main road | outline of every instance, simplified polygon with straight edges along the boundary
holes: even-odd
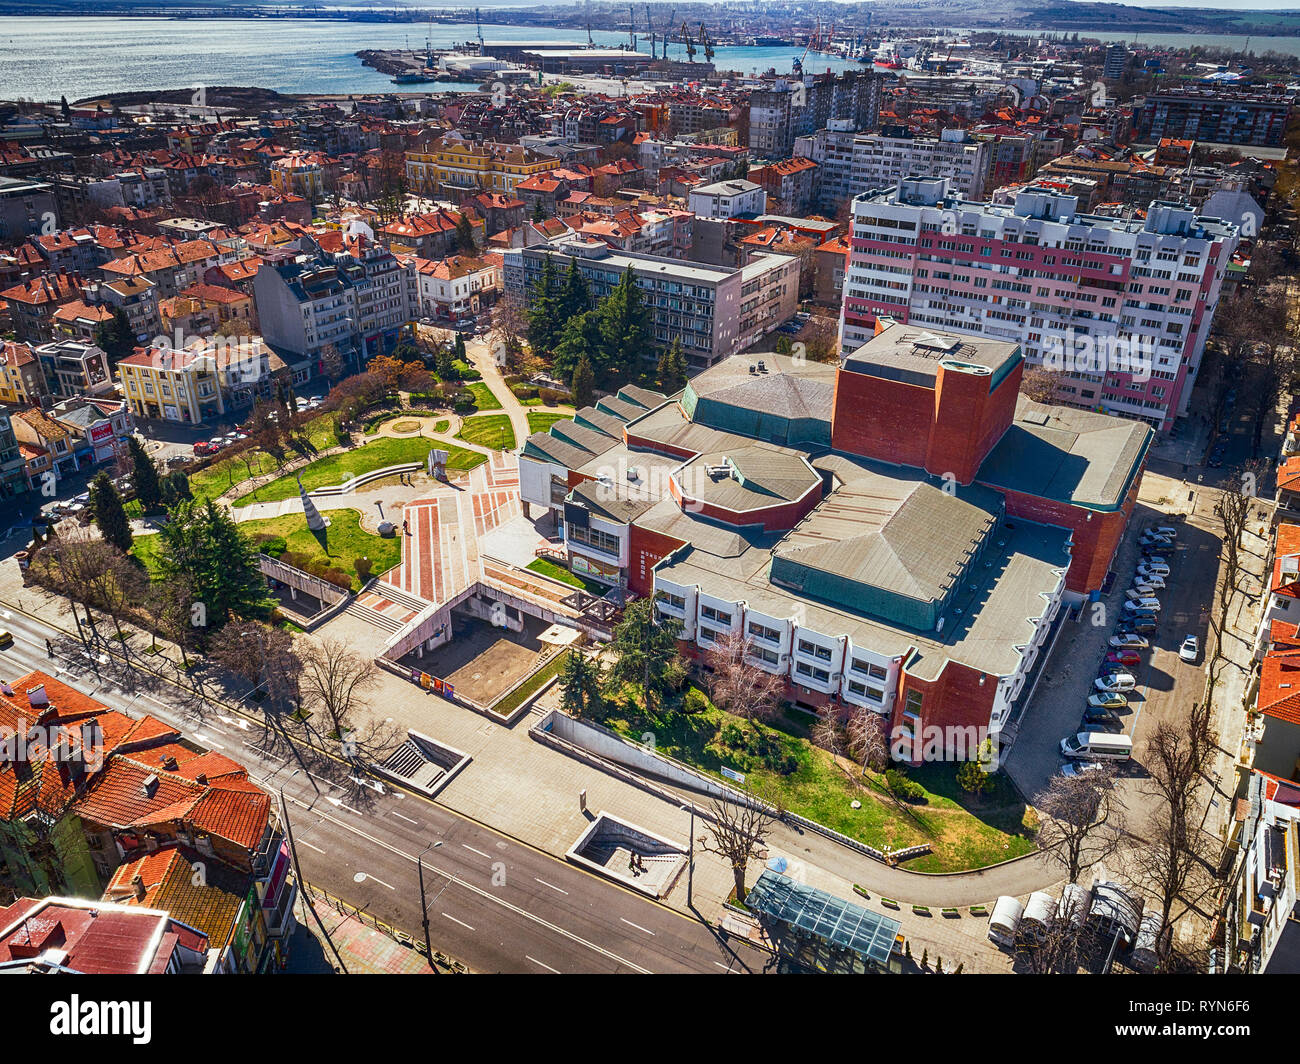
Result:
[[[342,766],[322,765],[319,757],[298,758],[295,751],[266,748],[261,724],[165,680],[149,692],[126,691],[109,676],[117,671],[106,655],[94,664],[66,633],[0,600],[0,625],[14,633],[15,645],[0,652],[0,678],[11,679],[37,668],[133,716],[149,713],[181,730],[191,741],[236,759],[268,791],[282,796],[305,880],[419,938],[423,936],[417,857],[423,852],[425,894],[433,947],[460,960],[475,972],[593,973],[760,972],[771,957],[753,947],[724,938],[706,923],[651,901],[414,794],[402,793],[374,780],[349,777]],[[56,657],[47,656],[46,638],[55,641]]]

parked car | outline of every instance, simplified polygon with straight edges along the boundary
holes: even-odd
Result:
[[[1082,731],[1086,733],[1097,733],[1120,734],[1123,732],[1123,724],[1117,720],[1115,721],[1085,721],[1081,725]]]
[[[1142,599],[1126,601],[1124,604],[1124,609],[1129,612],[1157,613],[1161,607],[1158,599],[1154,598],[1144,598]]]
[[[1085,723],[1104,723],[1108,722],[1119,723],[1119,717],[1113,709],[1093,706],[1089,706],[1085,711],[1084,716]]]
[[[1191,663],[1195,663],[1199,655],[1199,641],[1197,636],[1193,635],[1188,635],[1179,648],[1179,655],[1181,660]]]
[[[1127,601],[1133,601],[1155,597],[1153,585],[1143,582],[1139,582],[1125,592],[1125,597]]]
[[[0,648],[5,648],[11,646],[14,642],[14,638],[11,632],[5,629],[0,629]]]
[[[1136,665],[1140,663],[1141,659],[1138,653],[1133,650],[1116,650],[1108,653],[1104,659],[1108,663],[1123,665]]]
[[[1088,701],[1088,707],[1098,709],[1113,710],[1127,707],[1127,698],[1120,692],[1100,692],[1089,696]]]
[[[1168,566],[1171,564],[1168,552],[1160,553],[1153,551],[1144,551],[1140,564],[1149,565],[1161,565]]]
[[[1060,774],[1068,778],[1072,778],[1088,774],[1103,769],[1104,765],[1100,762],[1089,762],[1067,761],[1060,770]]]
[[[1120,647],[1140,649],[1145,649],[1149,647],[1149,641],[1145,638],[1132,632],[1120,632],[1109,639],[1109,645],[1113,647]]]
[[[1137,576],[1144,579],[1156,576],[1163,578],[1167,578],[1170,574],[1170,568],[1166,565],[1150,564],[1143,564],[1138,567],[1136,571]]]
[[[1157,573],[1149,573],[1140,578],[1135,577],[1139,582],[1136,586],[1146,587],[1152,592],[1166,589],[1167,585],[1165,577]]]
[[[186,465],[194,461],[193,455],[177,454],[168,457],[166,463],[168,466],[175,467]]]
[[[1165,525],[1154,525],[1150,526],[1144,531],[1148,534],[1153,534],[1176,540],[1177,534],[1177,529],[1174,525]]]
[[[1096,689],[1103,692],[1126,692],[1136,689],[1136,679],[1130,673],[1122,672],[1113,672],[1097,678],[1094,682]]]
[[[1133,625],[1134,631],[1140,633],[1153,633],[1159,628],[1155,618],[1135,618]]]

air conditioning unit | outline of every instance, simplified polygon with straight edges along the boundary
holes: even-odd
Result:
[[[832,674],[830,678],[831,682],[839,682],[842,677],[841,673],[836,672]]]

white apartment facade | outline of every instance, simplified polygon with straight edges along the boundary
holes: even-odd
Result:
[[[1058,402],[1142,420],[1165,432],[1187,411],[1226,270],[1239,239],[1236,225],[1196,215],[1187,205],[1153,202],[1144,220],[1077,214],[1077,197],[1030,185],[1006,205],[960,199],[943,179],[906,178],[888,192],[859,195],[853,202],[853,231],[841,313],[841,350],[852,351],[871,338],[878,317],[1020,343],[1027,362],[1059,371]]]

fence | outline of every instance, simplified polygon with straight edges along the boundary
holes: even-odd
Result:
[[[310,883],[303,883],[306,892],[314,898],[324,902],[341,915],[352,917],[388,936],[398,943],[423,955],[428,955],[423,941],[382,920],[365,910],[351,904],[322,888]],[[462,963],[436,950],[433,953],[433,963],[450,974],[468,974],[468,968]]]

